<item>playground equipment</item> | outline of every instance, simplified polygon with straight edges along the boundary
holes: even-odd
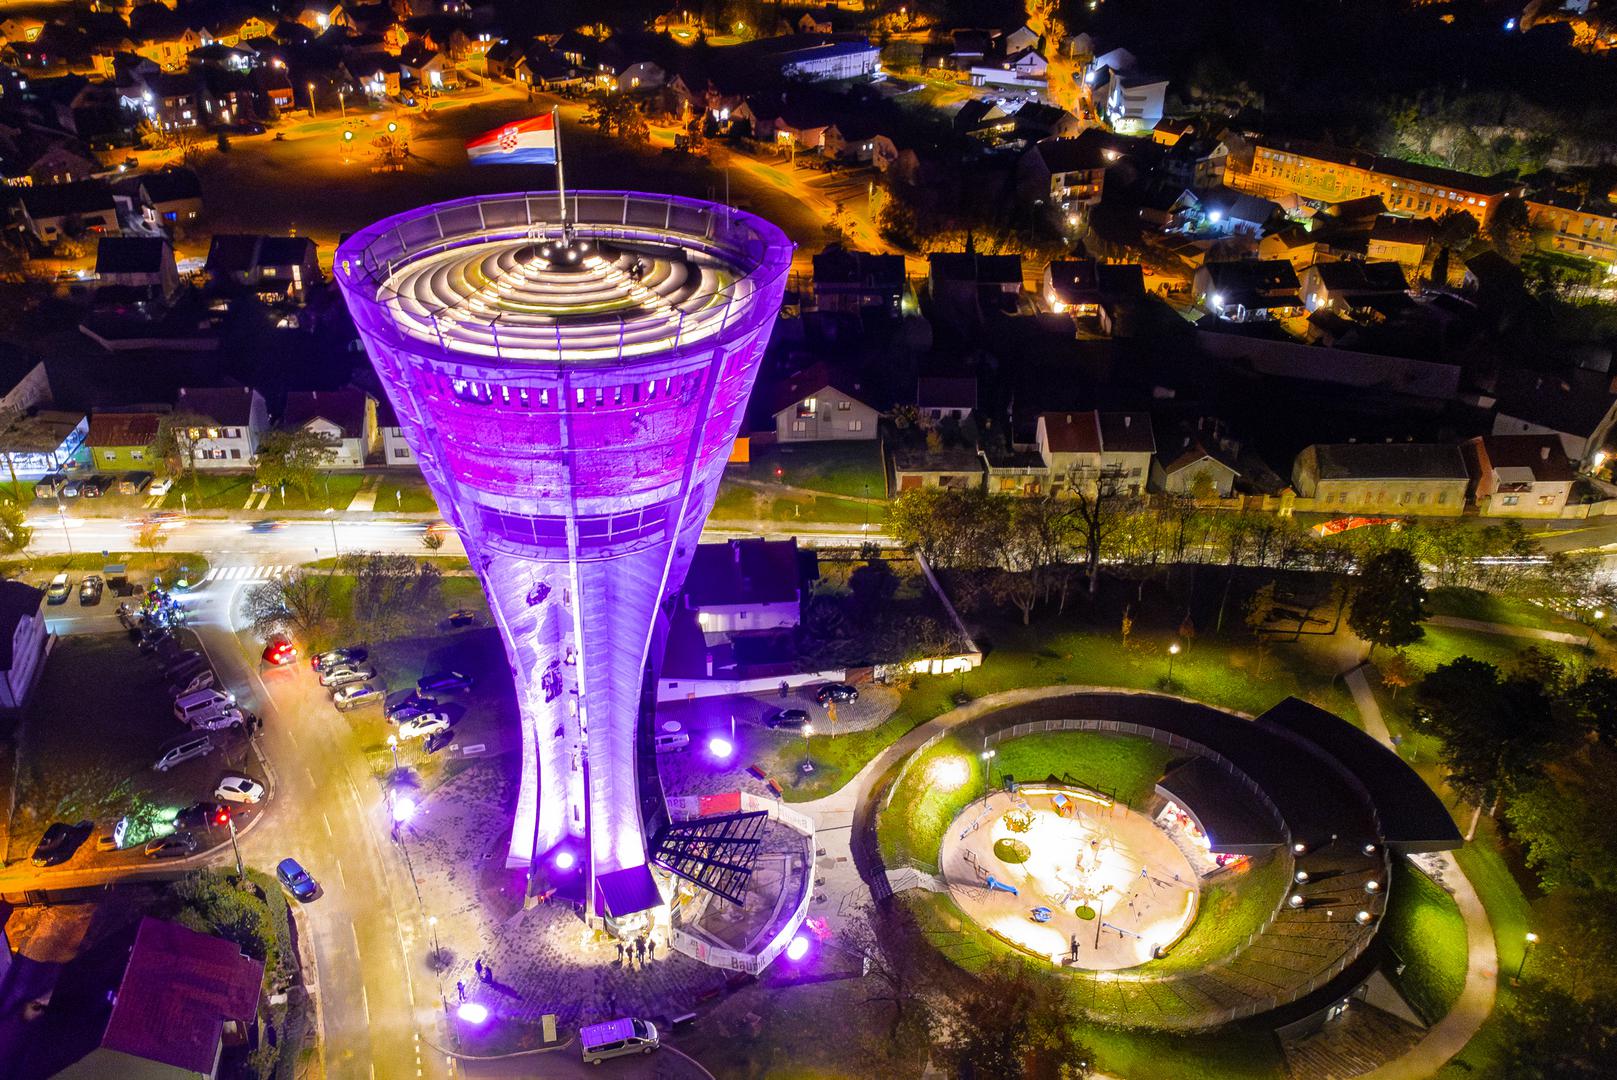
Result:
[[[1049,907],[1039,906],[1032,909],[1030,915],[1033,921],[1040,923],[1045,923],[1049,922],[1052,916],[1052,911]]]
[[[1020,893],[1016,887],[1002,882],[992,875],[987,875],[984,883],[988,889],[1007,892],[1018,897]]]

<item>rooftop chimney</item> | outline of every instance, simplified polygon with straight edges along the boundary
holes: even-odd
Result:
[[[1550,456],[1550,448],[1547,444],[1541,447],[1540,454],[1541,460],[1548,461]]]

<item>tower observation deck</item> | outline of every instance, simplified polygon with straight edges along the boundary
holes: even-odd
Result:
[[[661,605],[681,585],[733,443],[783,292],[793,246],[779,229],[756,216],[684,197],[622,192],[568,192],[564,225],[555,192],[476,197],[433,205],[391,217],[353,235],[338,249],[334,274],[438,505],[463,540],[507,650],[520,710],[522,770],[507,865],[530,868],[530,889],[555,888],[603,917],[620,918],[660,902],[648,865],[646,829],[664,814],[647,715],[665,627]]]

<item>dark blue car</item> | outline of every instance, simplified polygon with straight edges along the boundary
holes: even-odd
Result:
[[[314,880],[295,859],[288,858],[281,861],[277,867],[277,879],[297,899],[302,902],[307,902],[315,898],[319,888]]]
[[[456,671],[448,671],[427,675],[418,680],[417,689],[422,694],[441,693],[468,690],[473,686],[473,680],[471,676]]]

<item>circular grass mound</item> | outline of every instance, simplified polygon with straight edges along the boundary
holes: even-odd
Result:
[[[1074,914],[1080,919],[1087,921],[1092,920],[1096,918],[1096,910],[1086,904],[1076,908]]]
[[[1020,864],[1026,862],[1031,853],[1027,844],[1020,840],[1012,838],[1002,838],[994,842],[993,850],[996,857],[1001,861],[1008,864]]]

